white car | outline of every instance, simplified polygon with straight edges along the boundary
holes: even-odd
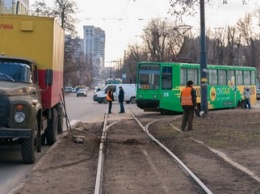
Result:
[[[96,91],[93,96],[93,100],[99,103],[107,103],[106,98],[106,94],[109,87],[112,86],[113,88],[114,101],[118,101],[119,87],[119,86],[123,86],[122,87],[124,91],[124,99],[126,103],[130,103],[132,104],[136,103],[136,85],[134,84],[109,84],[101,90],[100,91]]]
[[[87,89],[78,89],[77,93],[77,97],[82,96],[88,97],[87,96]]]
[[[72,92],[72,89],[74,88],[70,87],[65,87],[64,90],[64,92],[68,93]]]
[[[72,91],[70,92],[75,93],[77,92],[76,88],[72,88]]]

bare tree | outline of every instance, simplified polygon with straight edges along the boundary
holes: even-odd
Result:
[[[74,86],[77,85],[76,80],[78,80],[77,71],[77,67],[75,64],[75,51],[78,50],[79,45],[77,41],[77,40],[71,38],[73,37],[69,36],[66,36],[65,42],[64,57],[64,85],[70,85]]]
[[[55,0],[55,4],[57,5],[53,10],[54,16],[55,16],[60,19],[60,23],[63,29],[68,32],[72,35],[75,35],[76,33],[75,28],[75,24],[79,21],[73,17],[77,12],[78,9],[76,3],[72,0]]]
[[[201,1],[202,0],[170,0],[171,9],[169,11],[172,15],[176,16],[176,20],[181,20],[182,22],[182,18],[188,15],[191,16],[195,15],[197,13],[197,9],[196,8],[200,5]],[[222,1],[224,5],[228,3],[228,0],[204,0],[205,3],[210,3],[218,1]],[[241,0],[242,5],[243,4],[247,4],[246,3],[251,0]]]
[[[54,4],[56,5],[53,7],[48,7],[44,0],[40,0],[42,1],[37,1],[32,5],[32,9],[31,14],[34,15],[42,16],[53,17],[57,18],[61,26],[65,31],[66,32],[74,36],[75,35],[77,34],[75,28],[75,24],[79,21],[73,16],[77,13],[78,9],[76,3],[72,0],[55,0]]]
[[[145,44],[139,45],[136,43],[135,43],[131,45],[128,45],[128,54],[129,52],[128,56],[126,53],[126,59],[129,56],[131,56],[131,60],[140,61],[146,61],[150,60],[149,52],[148,49],[147,49]]]
[[[253,33],[252,30],[252,16],[249,12],[248,14],[246,14],[244,18],[240,19],[239,20],[237,23],[237,28],[241,36],[242,40],[242,44],[250,45],[250,38],[251,38]]]
[[[37,1],[32,5],[31,12],[32,15],[41,16],[52,16],[53,14],[52,8],[51,10],[47,5],[46,2],[42,0],[43,1]]]
[[[194,16],[197,12],[195,8],[199,5],[199,1],[201,0],[170,0],[171,7],[173,7],[168,11],[173,15],[175,16],[176,20],[178,20],[182,21],[182,17],[189,15],[190,15]],[[208,1],[212,1],[210,0],[205,0]]]
[[[129,53],[126,53],[125,59],[124,66],[123,68],[126,74],[126,78],[128,79],[124,80],[127,82],[125,83],[133,83],[136,78],[136,67],[137,63],[141,60],[139,59],[142,58],[142,53],[134,52],[130,47]],[[139,57],[141,58],[138,58]]]
[[[254,61],[252,56],[254,52],[254,43],[252,27],[252,15],[248,13],[249,14],[246,14],[244,18],[240,19],[237,23],[237,28],[241,37],[242,44],[246,45],[248,47],[244,47],[243,52],[244,53],[242,53],[245,58],[244,65],[252,66],[256,66],[256,64],[254,64]]]
[[[164,61],[165,59],[165,49],[167,36],[169,35],[167,30],[166,23],[165,21],[161,21],[160,19],[153,19],[155,20],[151,20],[147,28],[143,31],[145,31],[145,40],[148,48],[151,54],[151,60],[156,61]]]
[[[177,55],[183,46],[185,39],[183,35],[177,30],[176,30],[175,26],[168,21],[166,20],[156,19],[152,19],[148,24],[144,31],[144,35],[142,37],[145,44],[145,49],[146,47],[149,52],[150,56],[150,60],[155,61],[171,61],[176,59]]]
[[[235,65],[235,58],[240,56],[236,56],[236,54],[239,52],[236,52],[236,49],[240,49],[237,47],[239,47],[238,42],[239,44],[239,38],[235,37],[237,36],[237,32],[236,28],[232,27],[228,27],[227,36],[227,57],[226,64],[231,65]]]

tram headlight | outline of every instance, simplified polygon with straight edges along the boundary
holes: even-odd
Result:
[[[22,123],[25,119],[25,114],[22,112],[16,112],[14,116],[14,118],[15,122],[20,123]]]
[[[153,95],[153,98],[157,98],[157,96],[155,95]]]

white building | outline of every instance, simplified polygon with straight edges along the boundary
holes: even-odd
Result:
[[[84,55],[86,60],[90,60],[91,58],[92,64],[92,75],[93,81],[92,85],[96,87],[101,80],[101,71],[103,67],[104,69],[105,53],[105,32],[100,28],[92,26],[83,26],[84,34]]]
[[[29,13],[29,0],[0,0],[0,14],[23,14],[28,15]]]

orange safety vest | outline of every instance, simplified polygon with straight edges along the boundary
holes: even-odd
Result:
[[[110,88],[107,92],[106,99],[108,101],[112,101],[112,98],[110,96],[112,95],[110,94],[111,92]]]
[[[191,93],[192,89],[191,87],[187,87],[183,89],[181,95],[181,105],[184,106],[193,106],[192,97]]]

